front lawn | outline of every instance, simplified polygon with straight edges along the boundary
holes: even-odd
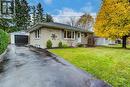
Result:
[[[95,76],[95,77],[99,79],[104,80],[109,83],[115,87],[130,87],[130,50],[128,49],[115,48],[103,47],[98,47],[94,48],[73,48],[59,49],[55,49],[49,50],[54,53],[75,65],[76,66],[90,73]]]

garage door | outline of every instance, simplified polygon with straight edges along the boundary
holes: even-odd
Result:
[[[15,44],[24,45],[28,44],[28,36],[24,35],[15,35]]]

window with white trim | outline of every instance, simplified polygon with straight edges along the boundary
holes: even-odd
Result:
[[[75,31],[64,31],[64,38],[67,39],[75,39]]]
[[[40,38],[40,30],[36,30],[35,33],[35,38]]]

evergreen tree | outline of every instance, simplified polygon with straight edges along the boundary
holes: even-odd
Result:
[[[51,15],[47,14],[46,13],[46,17],[45,22],[53,22],[53,17]]]
[[[21,7],[20,0],[15,0],[15,14],[13,19],[15,23],[15,25],[17,28],[22,27],[21,18],[22,17],[21,14],[22,14]]]
[[[18,29],[27,29],[28,24],[29,26],[30,20],[30,16],[29,12],[30,10],[28,4],[26,0],[15,0],[15,13],[14,20],[15,24]]]
[[[37,7],[36,20],[37,22],[41,22],[45,21],[45,19],[43,15],[43,9],[41,4],[40,2],[37,6]]]
[[[36,9],[34,5],[32,8],[32,20],[34,26],[36,23]]]
[[[22,18],[21,16],[21,22],[23,25],[23,29],[27,29],[27,26],[31,25],[30,24],[30,14],[29,13],[30,9],[26,0],[21,0],[21,7],[22,15],[21,13]]]

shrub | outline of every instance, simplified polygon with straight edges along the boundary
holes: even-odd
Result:
[[[59,49],[60,48],[64,47],[62,46],[62,42],[59,42],[58,47],[59,45]]]
[[[47,43],[47,47],[48,49],[52,48],[52,44],[51,40],[48,40]]]
[[[4,52],[6,49],[8,45],[9,41],[9,37],[8,33],[7,33],[0,29],[0,54]]]
[[[83,47],[83,44],[78,44],[77,47]]]
[[[63,44],[62,46],[63,48],[67,48],[70,47],[66,44]]]

